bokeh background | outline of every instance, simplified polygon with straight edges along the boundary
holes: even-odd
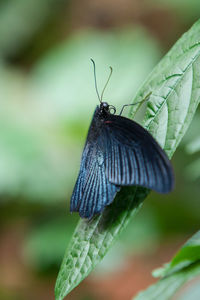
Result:
[[[160,59],[174,43],[200,16],[200,7],[199,0],[26,0],[0,0],[0,7],[0,299],[9,300],[54,299],[54,285],[63,254],[79,218],[77,214],[70,215],[69,210],[70,197],[79,168],[80,157],[87,131],[94,109],[98,102],[94,87],[93,70],[90,60],[91,56],[96,62],[99,87],[100,91],[108,75],[110,64],[115,70],[105,94],[105,100],[119,108],[122,104],[130,103],[145,78]],[[176,188],[170,195],[162,196],[152,192],[146,201],[142,209],[98,268],[69,295],[67,299],[88,300],[108,299],[113,300],[130,299],[140,290],[145,288],[154,281],[151,275],[151,270],[168,261],[183,242],[200,227],[200,203],[199,199],[200,167],[200,140],[199,135],[200,111],[198,110],[192,124],[173,158],[176,180]]]

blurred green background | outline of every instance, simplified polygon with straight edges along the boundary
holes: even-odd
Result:
[[[94,87],[93,69],[90,61],[91,57],[96,61],[98,81],[100,91],[108,75],[110,64],[114,70],[113,75],[105,94],[105,100],[119,108],[126,103],[130,103],[140,85],[155,65],[174,43],[200,16],[199,0],[74,0],[0,0],[0,7],[0,299],[11,300],[54,299],[54,283],[65,249],[79,218],[77,214],[69,214],[70,198],[79,168],[80,158],[88,128],[94,109],[98,102]],[[200,227],[199,213],[200,209],[199,193],[200,173],[200,140],[199,136],[200,110],[198,110],[193,122],[173,159],[176,179],[176,188],[170,195],[162,196],[152,192],[145,202],[143,208],[124,233],[121,238],[97,269],[69,295],[68,299],[87,300],[105,299],[114,300],[129,299],[137,292],[152,283],[151,270],[168,261],[182,243]]]

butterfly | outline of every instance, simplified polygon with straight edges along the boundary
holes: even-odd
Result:
[[[114,199],[116,194],[122,186],[140,186],[154,190],[160,193],[167,193],[171,191],[174,185],[174,179],[172,166],[166,154],[149,132],[140,125],[134,121],[125,117],[121,116],[124,106],[123,107],[120,114],[116,115],[116,110],[114,106],[102,101],[104,89],[100,98],[98,92],[96,81],[95,64],[92,60],[94,66],[95,82],[96,91],[100,101],[100,105],[96,107],[91,123],[82,155],[79,174],[71,197],[70,208],[70,212],[79,212],[80,217],[90,219],[95,215],[101,213],[107,205],[111,204]],[[105,87],[106,86],[112,73],[112,68],[111,73]]]

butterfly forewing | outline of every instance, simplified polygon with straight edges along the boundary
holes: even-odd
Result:
[[[89,130],[89,131],[85,146],[83,151],[79,175],[71,198],[70,211],[79,211],[80,216],[84,218],[91,218],[95,214],[102,212],[105,206],[110,204],[113,200],[117,191],[119,191],[120,187],[110,182],[106,176],[105,167],[105,158],[102,140],[101,132],[98,122],[96,118],[96,111]]]

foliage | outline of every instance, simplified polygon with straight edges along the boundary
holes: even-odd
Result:
[[[200,92],[199,85],[200,43],[199,36],[200,24],[200,20],[186,33],[180,39],[169,52],[161,61],[147,79],[135,98],[135,103],[141,100],[150,92],[152,92],[147,108],[144,120],[144,126],[149,130],[162,146],[171,158],[191,122],[199,102]],[[58,277],[55,291],[57,300],[61,300],[82,280],[86,277],[89,273],[104,256],[122,231],[126,226],[131,218],[139,209],[148,192],[142,188],[124,188],[115,199],[114,203],[103,212],[103,214],[88,222],[84,220],[80,220],[64,258]],[[131,115],[132,119],[135,113],[135,109]]]
[[[153,274],[163,278],[157,282],[157,283],[151,286],[145,291],[138,294],[133,300],[147,300],[160,299],[165,300],[170,299],[174,294],[183,284],[200,275],[200,231],[198,231],[192,238],[188,240],[186,244],[179,250],[170,263],[163,268],[158,270],[155,270]],[[188,299],[191,299],[192,292]]]

